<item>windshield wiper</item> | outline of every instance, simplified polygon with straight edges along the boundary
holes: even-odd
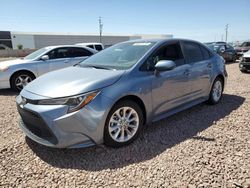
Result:
[[[96,69],[100,69],[111,70],[117,70],[115,69],[106,67],[93,65],[83,65],[80,67],[92,67]]]

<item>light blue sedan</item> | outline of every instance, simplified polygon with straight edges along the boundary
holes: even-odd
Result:
[[[63,46],[51,46],[42,48],[21,59],[12,60],[3,62],[0,63],[0,89],[12,88],[12,89],[20,91],[25,86],[31,81],[45,73],[67,67],[74,65],[87,58],[97,52],[97,51],[90,48],[85,47],[81,47],[73,45],[65,45]]]
[[[85,147],[91,145],[104,143],[109,146],[116,147],[127,145],[138,137],[144,125],[161,119],[202,102],[208,101],[211,105],[220,102],[227,78],[224,59],[199,42],[188,40],[172,39],[160,40],[140,40],[121,43],[106,49],[92,56],[76,66],[52,72],[38,78],[24,88],[16,100],[19,113],[21,117],[20,127],[29,138],[41,144],[52,147],[65,148]]]

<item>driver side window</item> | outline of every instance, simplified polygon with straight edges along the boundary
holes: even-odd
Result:
[[[54,59],[65,58],[69,58],[70,56],[70,48],[66,47],[68,48],[59,48],[52,50],[46,54],[49,56],[49,59]]]
[[[185,64],[184,56],[183,56],[181,48],[179,43],[174,43],[176,44],[169,44],[159,48],[156,52],[147,59],[143,68],[143,70],[152,71],[154,70],[154,67],[157,62],[161,60],[171,60],[175,62],[176,63],[176,67]]]

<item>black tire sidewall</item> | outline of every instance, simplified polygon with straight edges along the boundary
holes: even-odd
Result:
[[[125,100],[119,102],[113,106],[108,115],[105,123],[104,132],[104,144],[108,146],[115,147],[121,147],[129,144],[135,140],[139,135],[142,129],[144,120],[143,115],[143,113],[141,109],[137,103],[133,101],[129,100]],[[139,117],[139,126],[137,131],[135,135],[129,140],[125,142],[117,142],[110,136],[108,128],[109,126],[109,121],[112,115],[117,109],[118,109],[122,107],[130,107],[134,109],[137,113]]]

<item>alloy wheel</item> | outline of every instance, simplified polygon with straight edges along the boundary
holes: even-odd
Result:
[[[138,114],[133,108],[129,107],[122,107],[118,109],[112,114],[112,115],[109,121],[108,128],[109,134],[114,141],[119,142],[126,142],[130,140],[136,133],[139,127],[139,116]]]
[[[25,74],[18,76],[15,80],[15,84],[17,89],[20,90],[22,90],[28,83],[32,81],[32,78],[28,75],[23,75]]]
[[[220,80],[217,80],[214,84],[213,90],[212,93],[213,98],[215,102],[218,102],[220,100],[222,93],[222,84]]]

